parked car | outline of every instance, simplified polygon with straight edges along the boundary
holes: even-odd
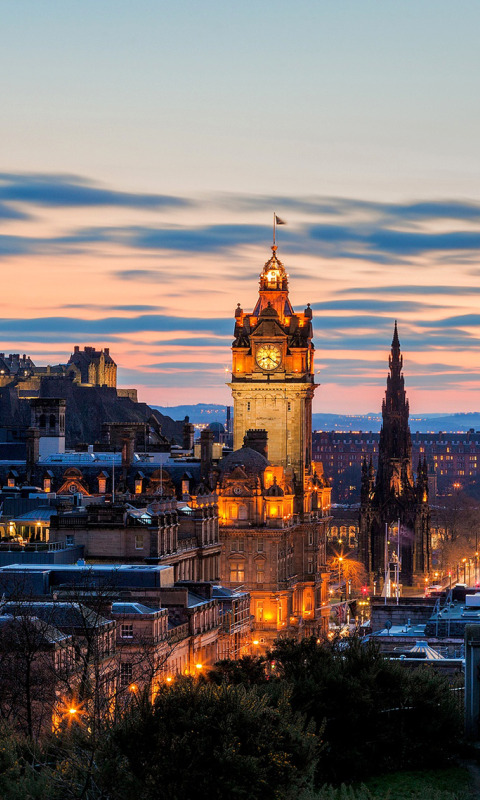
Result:
[[[425,590],[425,597],[429,597],[437,595],[443,592],[444,590],[443,586],[439,584],[432,584],[434,585],[427,586]]]

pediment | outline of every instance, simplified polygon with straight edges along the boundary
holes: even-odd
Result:
[[[229,480],[248,480],[248,476],[245,470],[240,466],[236,466],[232,472],[228,476]]]
[[[260,318],[259,321],[252,332],[252,336],[271,337],[277,337],[281,336],[286,338],[286,334],[284,329],[276,318]]]

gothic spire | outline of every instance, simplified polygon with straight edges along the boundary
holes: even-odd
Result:
[[[391,347],[391,353],[389,357],[389,367],[393,377],[393,375],[404,378],[401,375],[401,371],[403,367],[403,357],[400,351],[400,343],[398,335],[397,322],[395,319],[393,337]]]
[[[388,361],[389,367],[385,397],[382,404],[382,425],[379,444],[379,467],[377,475],[377,487],[386,497],[392,489],[397,493],[402,493],[407,487],[413,485],[413,476],[411,462],[411,439],[409,427],[409,407],[404,386],[403,367],[403,357],[401,353],[397,324],[395,320],[391,350]]]

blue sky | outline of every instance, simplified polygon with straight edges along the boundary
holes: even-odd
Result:
[[[0,266],[9,288],[0,302],[0,345],[5,350],[27,350],[41,363],[63,359],[74,343],[110,344],[125,384],[135,383],[149,403],[183,402],[194,390],[198,401],[228,402],[224,371],[229,363],[231,315],[237,301],[253,309],[259,271],[269,252],[273,208],[288,220],[280,235],[281,255],[291,275],[292,298],[297,308],[310,301],[314,308],[320,387],[316,401],[317,410],[368,411],[380,407],[393,319],[398,317],[412,411],[476,410],[480,361],[478,299],[480,266],[479,51],[480,3],[476,2],[341,0],[337,2],[165,2],[0,0]]]

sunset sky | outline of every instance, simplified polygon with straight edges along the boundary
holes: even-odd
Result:
[[[119,367],[119,385],[138,387],[140,399],[159,405],[201,402],[229,403],[228,371],[236,302],[251,311],[256,300],[259,272],[270,254],[273,210],[289,223],[279,229],[279,255],[290,275],[291,301],[297,310],[313,305],[318,383],[314,411],[360,413],[380,410],[394,320],[398,319],[411,412],[480,410],[480,47],[480,3],[476,0],[403,0],[324,0],[270,1],[186,0],[174,3],[157,0],[0,0],[0,258],[3,289],[0,296],[0,351],[28,353],[37,364],[66,362],[74,344],[108,346]]]

